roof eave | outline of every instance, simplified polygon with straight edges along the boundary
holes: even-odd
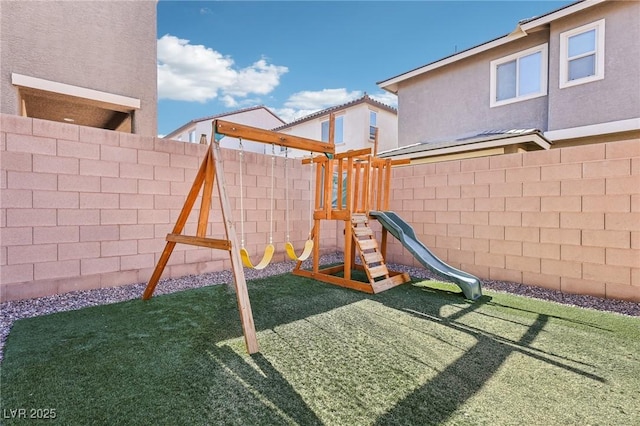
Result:
[[[388,79],[375,83],[382,89],[397,94],[401,82],[444,66],[478,54],[526,36],[532,31],[537,28],[548,24],[553,21],[605,2],[606,0],[584,0],[530,20],[517,25],[514,31],[509,34],[436,61],[423,66]]]
[[[539,133],[535,132],[529,134],[501,137],[489,140],[478,142],[471,141],[465,144],[426,150],[418,150],[407,152],[398,152],[402,149],[391,150],[386,153],[384,152],[377,154],[381,158],[413,159],[431,157],[457,153],[477,151],[486,149],[526,143],[532,143],[544,150],[549,150],[552,143]],[[417,145],[411,145],[412,148]],[[393,151],[397,152],[395,156]]]

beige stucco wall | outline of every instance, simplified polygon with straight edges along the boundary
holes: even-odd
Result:
[[[398,94],[399,108],[399,146],[423,142],[457,139],[470,133],[491,129],[535,128],[545,131],[563,129],[629,119],[640,116],[640,8],[640,2],[627,1],[617,2],[613,1],[599,5],[554,21],[546,28],[540,28],[525,37],[490,50],[436,69],[399,83]],[[549,53],[548,96],[489,108],[490,61],[548,42]],[[605,79],[563,89],[559,88],[559,55],[560,33],[605,18]]]
[[[237,112],[219,118],[226,121],[264,129],[271,129],[282,125],[284,123],[267,110],[262,108]],[[183,131],[174,135],[170,133],[167,137],[177,140],[183,141],[188,143],[189,139],[189,133],[194,130],[196,135],[196,143],[199,143],[201,134],[206,134],[209,142],[212,132],[212,118],[194,123]],[[265,144],[248,141],[243,141],[243,151],[267,154],[271,154],[271,147]],[[225,137],[220,141],[221,147],[232,149],[239,149],[239,141],[237,138]],[[275,152],[279,152],[278,148]]]
[[[549,71],[549,125],[547,130],[553,130],[576,127],[640,117],[640,2],[614,2],[605,3],[572,15],[551,24]],[[561,89],[559,87],[559,55],[560,33],[605,18],[605,79]]]
[[[369,139],[369,124],[370,120],[369,111],[377,111],[377,126],[379,130],[379,152],[397,147],[398,128],[397,115],[384,109],[365,103],[360,103],[336,112],[336,117],[343,117],[343,144],[336,144],[336,152],[345,152],[350,150],[374,147],[373,141]],[[317,140],[321,140],[321,123],[330,119],[328,114],[311,120],[304,121],[282,130],[282,132],[294,135]],[[303,152],[299,150],[293,150],[289,155],[300,156],[308,155],[308,152]]]
[[[537,128],[543,130],[547,128],[547,96],[501,106],[490,108],[490,61],[545,43],[548,38],[548,33],[543,31],[481,54],[462,60],[400,83],[398,93],[398,111],[399,145],[403,146],[421,142],[450,140],[491,129]]]
[[[155,137],[157,130],[156,26],[156,0],[144,0],[140,1],[0,1],[1,26],[0,77],[0,113],[19,114],[18,90],[11,84],[11,73],[15,73],[139,99],[142,107],[135,114],[135,133]]]

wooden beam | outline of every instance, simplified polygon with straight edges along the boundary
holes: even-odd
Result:
[[[382,207],[383,210],[386,211],[389,209],[390,195],[391,176],[392,170],[391,161],[390,158],[387,162],[385,169],[386,173],[385,179],[384,196],[384,203]]]
[[[376,127],[374,133],[374,146],[373,157],[376,157],[378,152],[378,141],[379,129],[380,128]]]
[[[175,242],[167,242],[159,260],[145,289],[142,299],[147,300],[151,298],[154,292],[156,287],[176,244]]]
[[[253,354],[259,351],[254,321],[243,267],[241,260],[237,235],[232,217],[232,211],[226,190],[226,185],[224,179],[224,172],[222,164],[217,159],[221,157],[219,143],[212,141],[211,145],[214,147],[211,157],[213,161],[216,181],[225,229],[227,237],[231,245],[230,255],[238,306],[246,347],[249,354]]]
[[[186,222],[196,200],[199,192],[205,180],[205,176],[210,159],[209,150],[203,160],[192,185],[175,225],[173,229],[173,234],[180,234],[185,226]],[[159,260],[151,276],[143,294],[143,300],[147,300],[151,298],[166,265],[175,247],[176,242],[167,242]]]
[[[391,164],[392,166],[401,165],[406,165],[411,164],[411,159],[394,159],[396,160],[391,160]]]
[[[410,276],[406,273],[400,273],[383,280],[377,281],[372,284],[373,289],[376,294],[405,283],[410,281]]]
[[[206,233],[211,205],[211,199],[213,186],[214,174],[215,172],[213,168],[215,167],[212,157],[210,148],[207,152],[208,159],[205,174],[205,178],[200,210],[199,213],[198,225],[196,235],[199,237],[204,237]]]
[[[357,157],[371,154],[371,148],[364,148],[356,150],[351,150],[341,153],[336,154],[334,158],[337,159],[349,158],[353,157]]]
[[[353,289],[367,293],[372,294],[374,293],[371,284],[353,280],[347,280],[341,277],[331,275],[327,275],[322,273],[315,273],[311,271],[304,270],[300,269],[302,270],[293,271],[293,275],[301,276],[324,282],[330,284]]]
[[[231,250],[232,245],[230,241],[226,240],[209,238],[196,236],[190,236],[175,234],[168,234],[166,237],[166,241],[209,248],[223,250],[227,251]]]
[[[214,120],[213,124],[215,132],[226,136],[235,137],[261,143],[274,144],[280,146],[308,151],[330,154],[335,154],[335,145],[311,139],[301,137],[248,126],[221,120]]]

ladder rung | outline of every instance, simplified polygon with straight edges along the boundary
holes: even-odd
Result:
[[[366,250],[377,249],[378,247],[377,241],[374,239],[368,239],[366,240],[358,240],[358,244],[361,250]]]
[[[371,236],[373,235],[373,231],[371,228],[367,227],[354,227],[353,230],[355,235],[359,237],[367,236]]]
[[[365,253],[363,254],[364,260],[367,264],[377,263],[379,262],[383,262],[384,260],[382,256],[378,251],[370,253]]]
[[[353,214],[351,220],[353,224],[366,223],[368,222],[368,217],[364,214]]]
[[[370,277],[373,279],[383,276],[388,276],[388,270],[386,266],[387,265],[380,265],[380,266],[369,268],[368,269]]]

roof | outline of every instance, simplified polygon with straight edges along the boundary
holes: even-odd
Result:
[[[545,138],[540,130],[536,129],[512,129],[510,130],[487,130],[476,134],[451,141],[433,142],[423,142],[392,149],[378,153],[378,157],[383,158],[419,158],[472,151],[509,145],[528,143],[532,143],[543,149],[550,149],[551,142]]]
[[[250,107],[226,112],[200,118],[194,119],[188,122],[164,136],[165,139],[170,139],[177,134],[182,132],[194,124],[204,121],[208,121],[224,117],[241,113],[249,112],[255,110],[263,109],[274,116],[276,118],[283,123],[286,123],[281,118],[274,113],[268,108],[262,105],[259,105]]]
[[[553,21],[578,12],[601,3],[608,0],[581,0],[537,17],[524,19],[518,22],[514,31],[508,34],[486,42],[462,51],[390,78],[377,82],[378,86],[387,91],[397,94],[398,90],[398,84],[406,80],[469,57],[489,50],[521,38],[527,36],[529,31],[547,24]]]
[[[364,103],[370,104],[388,111],[394,114],[397,114],[397,109],[371,98],[366,92],[362,97],[356,99],[346,103],[328,108],[311,114],[293,121],[282,126],[273,129],[271,130],[277,131],[292,127],[301,123],[326,115],[330,113],[339,111]]]

